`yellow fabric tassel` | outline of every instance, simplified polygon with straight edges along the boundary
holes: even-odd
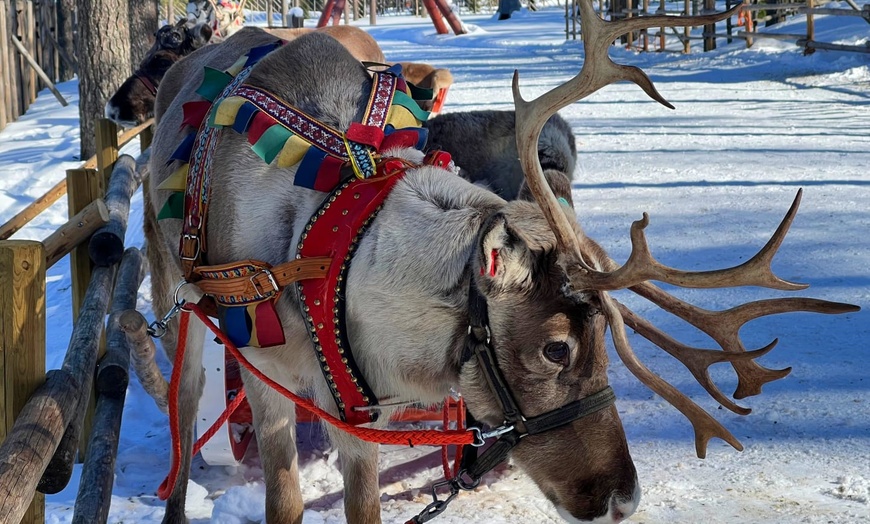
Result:
[[[186,191],[189,168],[189,164],[183,164],[157,187],[157,189],[162,190],[178,191],[182,192]]]
[[[231,126],[235,121],[239,108],[243,105],[246,100],[242,97],[229,97],[222,101],[216,109],[216,113],[212,122],[217,126]]]
[[[391,125],[396,129],[400,129],[410,127],[421,127],[421,123],[416,118],[409,110],[397,104],[393,104],[390,108],[387,119],[387,123]]]
[[[289,167],[295,165],[300,162],[305,155],[309,148],[310,144],[298,136],[294,134],[290,139],[286,141],[278,157],[278,167]]]
[[[226,70],[227,73],[234,77],[238,75],[241,70],[244,69],[245,64],[248,58],[246,54],[238,59],[231,67]]]

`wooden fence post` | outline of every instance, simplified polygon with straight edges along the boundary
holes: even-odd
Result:
[[[715,38],[716,26],[714,22],[713,24],[709,24],[703,27],[704,38],[703,43],[703,51],[711,51],[716,49],[716,36]],[[701,14],[707,14],[716,11],[715,0],[704,0],[704,12]]]
[[[117,161],[119,154],[118,128],[116,124],[110,120],[101,118],[96,121],[95,126],[95,139],[97,168],[101,175],[103,180],[104,188],[108,188],[108,182],[115,162]]]
[[[0,410],[2,417],[0,424],[0,442],[5,439],[16,417],[34,390],[45,381],[45,253],[41,243],[32,241],[0,241],[0,373],[3,383],[0,389]],[[44,520],[44,495],[36,492],[21,524],[42,524]],[[0,486],[0,499],[8,497],[7,486]]]

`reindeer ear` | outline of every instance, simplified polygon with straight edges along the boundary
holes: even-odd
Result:
[[[505,215],[498,213],[490,218],[484,225],[480,239],[477,271],[479,275],[478,282],[483,293],[490,296],[508,289],[515,289],[528,287],[532,284],[533,264],[533,258],[526,242],[510,225]]]

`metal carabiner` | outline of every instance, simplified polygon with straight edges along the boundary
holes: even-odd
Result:
[[[161,338],[166,334],[168,322],[178,314],[186,303],[186,301],[179,297],[179,293],[183,286],[190,283],[183,279],[176,287],[173,295],[174,305],[160,320],[156,320],[150,324],[149,324],[147,332],[153,338]]]

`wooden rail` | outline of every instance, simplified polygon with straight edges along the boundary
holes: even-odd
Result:
[[[63,196],[67,194],[68,186],[68,179],[63,179],[54,186],[13,217],[0,227],[0,240],[8,239]],[[152,134],[153,118],[138,126],[121,132],[115,131],[118,135],[116,144],[98,144],[98,149],[117,149],[113,157],[117,158],[117,150],[126,145],[134,139],[140,137],[140,150],[144,151],[150,144]],[[98,156],[96,154],[81,165],[79,169],[96,169],[98,164],[97,160]],[[97,125],[105,127],[112,127],[115,125],[102,119]],[[101,151],[100,158],[111,158],[111,153],[106,153]]]

